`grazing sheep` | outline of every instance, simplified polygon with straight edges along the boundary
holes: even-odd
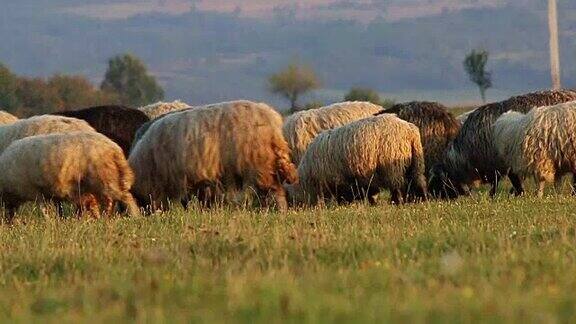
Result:
[[[170,200],[180,201],[186,204],[190,194],[196,195],[201,202],[207,206],[216,201],[222,192],[234,189],[241,189],[250,186],[260,194],[273,194],[279,209],[288,207],[282,182],[294,183],[297,179],[295,167],[290,160],[290,151],[281,131],[282,118],[276,111],[266,104],[247,101],[234,101],[186,110],[168,115],[154,122],[133,149],[128,160],[136,175],[136,180],[133,191],[141,202],[151,203],[153,208],[165,208]]]
[[[135,134],[139,127],[150,120],[144,113],[136,109],[130,108],[123,106],[98,106],[72,111],[66,111],[55,113],[55,115],[59,115],[81,119],[86,121],[95,129],[102,134],[107,136],[121,147],[127,157]]]
[[[538,196],[543,197],[546,182],[552,182],[560,179],[564,174],[569,173],[576,175],[576,119],[576,102],[569,102],[555,106],[535,108],[526,114],[512,111],[503,114],[494,124],[494,141],[500,158],[507,162],[513,173],[522,178],[529,175],[533,175],[535,180],[538,184]]]
[[[426,174],[428,174],[430,167],[442,161],[446,147],[456,136],[460,128],[460,125],[453,115],[446,110],[448,109],[439,103],[431,102],[410,102],[395,105],[390,108],[376,114],[377,115],[386,113],[395,114],[401,119],[409,122],[415,125],[419,128],[425,156]]]
[[[62,133],[82,131],[87,132],[96,132],[87,122],[78,119],[60,116],[46,115],[40,115],[25,119],[21,119],[9,125],[0,125],[0,153],[4,151],[12,142],[24,138],[37,135],[42,135],[54,133]]]
[[[17,117],[5,111],[0,110],[0,125],[4,125],[11,124],[19,120]]]
[[[172,102],[158,102],[147,106],[141,107],[138,109],[148,116],[150,120],[152,120],[168,113],[171,112],[179,111],[184,109],[191,108],[189,105],[183,102],[177,100]]]
[[[295,164],[299,163],[308,146],[319,133],[326,130],[335,128],[363,118],[369,117],[382,110],[381,106],[373,104],[369,102],[343,102],[324,107],[298,112],[286,118],[283,127],[283,133],[292,151],[292,159]]]
[[[492,184],[491,196],[495,195],[500,178],[507,175],[506,163],[498,155],[494,143],[492,126],[499,116],[510,110],[526,113],[535,107],[553,105],[570,101],[576,100],[576,91],[568,90],[556,90],[536,92],[514,97],[504,101],[490,104],[480,107],[470,114],[457,136],[448,147],[444,161],[432,168],[429,186],[431,192],[436,192],[445,197],[455,198],[459,195],[468,193],[467,186],[477,181]],[[523,193],[522,181],[513,173],[508,174],[517,195]]]
[[[316,204],[327,198],[333,197],[339,202],[350,202],[354,200],[366,198],[372,204],[376,203],[374,196],[384,188],[391,190],[391,203],[400,204],[408,197],[426,199],[426,183],[424,175],[424,156],[419,131],[417,127],[390,114],[384,114],[380,116],[366,118],[319,134],[309,146],[298,168],[299,183],[292,185],[287,185],[290,201],[299,204]]]
[[[169,112],[168,112],[157,117],[145,123],[140,127],[139,127],[134,136],[130,151],[132,151],[135,145],[139,142],[142,137],[148,130],[153,123],[163,118],[172,114],[176,113],[189,109],[193,108],[191,107],[183,109]]]
[[[87,206],[94,217],[99,217],[99,204],[104,204],[110,212],[115,200],[125,204],[131,215],[137,215],[139,211],[129,191],[134,179],[133,174],[120,147],[103,135],[93,132],[73,132],[34,136],[14,141],[0,156],[0,168],[4,171],[0,181],[0,195],[8,211],[7,219],[10,223],[17,208],[24,202],[43,198],[57,202],[72,201],[81,208]]]

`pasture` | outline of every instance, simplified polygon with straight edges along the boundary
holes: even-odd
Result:
[[[521,322],[574,322],[576,318],[576,199],[566,195],[550,195],[543,199],[531,197],[509,198],[504,187],[495,201],[482,194],[452,202],[433,202],[395,207],[382,202],[374,208],[365,204],[281,213],[252,210],[217,209],[206,211],[176,209],[166,214],[135,218],[89,219],[58,219],[56,215],[44,216],[37,205],[30,204],[21,209],[13,226],[0,226],[0,321],[95,322],[350,322],[398,321],[407,322]]]

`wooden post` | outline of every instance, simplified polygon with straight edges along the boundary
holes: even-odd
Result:
[[[549,6],[548,10],[550,41],[550,63],[552,83],[552,89],[561,89],[560,59],[559,48],[558,22],[557,15],[557,5],[556,0],[549,0]]]

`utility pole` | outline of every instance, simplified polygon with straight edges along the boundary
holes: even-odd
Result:
[[[559,48],[558,22],[557,13],[557,4],[556,0],[549,0],[548,13],[549,26],[550,40],[550,61],[552,84],[552,89],[561,89],[560,59]]]

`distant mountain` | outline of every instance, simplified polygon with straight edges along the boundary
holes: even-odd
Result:
[[[192,104],[240,98],[263,100],[284,104],[266,91],[265,78],[295,57],[315,67],[324,82],[325,90],[315,94],[315,98],[327,101],[339,100],[344,92],[352,86],[371,87],[398,100],[427,99],[458,103],[477,100],[476,88],[468,81],[462,67],[462,60],[469,50],[476,47],[486,47],[491,53],[490,69],[494,75],[495,90],[487,92],[490,98],[497,99],[511,94],[549,86],[546,17],[545,7],[537,1],[523,0],[495,7],[482,1],[456,1],[462,4],[487,4],[473,9],[447,10],[435,15],[391,21],[383,17],[368,20],[346,19],[317,19],[299,18],[288,11],[278,10],[266,18],[244,17],[240,11],[226,13],[194,10],[178,14],[156,12],[112,20],[92,18],[60,10],[87,3],[79,0],[23,0],[17,4],[0,0],[0,40],[0,60],[18,73],[30,75],[45,75],[58,72],[87,74],[95,83],[102,78],[107,58],[118,53],[128,51],[142,57],[161,81],[171,98],[181,98]],[[576,57],[576,5],[560,1],[563,78],[566,85],[576,85],[576,67],[571,63]],[[406,0],[407,4],[434,4],[434,1]]]
[[[66,1],[66,11],[98,18],[125,18],[138,13],[142,14],[154,11],[169,13],[184,13],[191,7],[198,10],[225,13],[231,13],[235,12],[242,17],[269,18],[279,11],[289,12],[299,18],[309,18],[358,19],[356,20],[372,19],[378,16],[384,16],[390,20],[394,20],[432,15],[448,10],[490,7],[507,4],[508,0],[367,0],[308,0],[304,1],[268,0],[160,0],[153,1],[145,0],[104,1],[100,2],[90,1]]]

